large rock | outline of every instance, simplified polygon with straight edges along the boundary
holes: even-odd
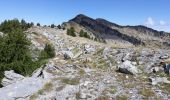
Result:
[[[164,55],[159,57],[161,59],[168,59],[170,57],[168,55]]]
[[[81,56],[83,52],[81,51],[78,52],[78,54],[77,52],[73,58],[76,58],[80,56],[80,54]]]
[[[126,61],[119,65],[118,66],[118,71],[126,74],[130,74],[135,75],[139,73],[140,73],[140,69],[139,71],[136,66],[133,65],[131,61],[126,60]]]
[[[153,67],[152,69],[151,67],[151,72],[155,72],[153,73],[159,72],[164,70],[164,68],[162,67]]]
[[[53,77],[52,76],[52,74],[47,72],[48,71],[52,71],[56,70],[55,65],[53,61],[49,61],[49,62],[40,68],[33,72],[32,77],[37,78],[35,77],[40,77],[46,79]]]
[[[2,83],[0,83],[4,86],[6,86],[21,80],[25,78],[25,77],[21,75],[16,73],[12,70],[10,71],[5,71],[5,76],[2,80]]]
[[[72,59],[74,56],[72,52],[70,51],[65,51],[64,54],[64,59]]]
[[[30,96],[35,93],[39,91],[38,90],[42,89],[45,84],[46,82],[47,84],[47,81],[41,78],[26,78],[20,81],[16,81],[18,82],[14,83],[2,88],[0,88],[0,100],[14,100],[18,99],[16,100],[20,99],[24,100],[29,96]]]
[[[159,83],[163,83],[170,84],[170,81],[166,79],[168,78],[164,77],[160,78],[162,77],[156,77],[154,78],[149,78],[151,82],[152,85],[155,85]]]
[[[109,51],[110,53],[110,48],[108,48],[106,47],[103,51],[103,55],[104,59],[108,59]]]

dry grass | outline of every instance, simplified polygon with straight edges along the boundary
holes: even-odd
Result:
[[[154,91],[151,89],[144,88],[138,92],[145,97],[144,98],[144,99],[148,99],[150,97],[154,97],[155,95]]]
[[[43,94],[46,92],[49,92],[53,90],[53,84],[51,82],[47,82],[49,83],[46,83],[42,89],[38,91],[38,94],[42,95]]]
[[[105,96],[100,96],[95,99],[96,100],[109,100],[109,96],[103,95]]]
[[[78,85],[80,80],[81,79],[75,78],[71,78],[73,79],[68,78],[65,78],[61,79],[62,83],[68,84],[71,85]]]
[[[64,89],[65,87],[65,85],[61,86],[60,86],[56,88],[56,91],[60,91]]]
[[[128,96],[126,95],[118,95],[116,98],[116,100],[127,100],[128,98]]]
[[[29,100],[36,100],[37,97],[38,99],[38,95],[42,95],[46,92],[49,92],[53,90],[53,84],[50,82],[49,82],[45,84],[43,88],[38,91],[38,92],[30,96]]]
[[[117,92],[117,91],[115,86],[111,86],[109,90],[108,88],[109,93],[114,94]]]
[[[86,74],[86,72],[82,69],[77,73],[81,76],[82,76]]]
[[[164,63],[170,64],[170,59],[168,59],[164,61],[166,62]]]
[[[78,92],[74,95],[76,95],[76,100],[79,100],[81,95],[80,92]]]
[[[37,94],[34,94],[30,96],[29,100],[36,100],[37,96],[38,98]]]
[[[161,84],[159,87],[160,89],[167,92],[168,93],[170,93],[170,85],[168,84]]]

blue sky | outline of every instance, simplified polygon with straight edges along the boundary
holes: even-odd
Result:
[[[148,26],[158,30],[170,31],[170,0],[0,0],[0,22],[1,22],[6,19],[14,19],[12,18],[24,19],[27,21],[32,21],[36,23],[39,22],[42,24],[59,24],[72,18],[79,14],[84,14],[93,18],[103,18],[115,23],[122,25],[138,25],[140,24]]]

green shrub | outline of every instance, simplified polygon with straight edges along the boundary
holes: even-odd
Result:
[[[37,23],[37,26],[41,26],[40,23]]]
[[[57,28],[60,29],[62,28],[61,25],[58,25]]]
[[[90,36],[86,33],[88,32],[84,32],[82,29],[79,33],[80,38],[81,37],[90,38]]]
[[[53,24],[51,24],[51,28],[54,28],[56,26]]]
[[[0,31],[1,31],[6,35],[0,36],[0,81],[4,76],[4,71],[9,70],[13,70],[17,73],[25,76],[27,75],[31,75],[33,71],[40,67],[41,66],[45,63],[45,60],[41,60],[34,61],[32,60],[31,51],[29,48],[29,47],[31,44],[31,43],[27,38],[27,37],[26,33],[22,32],[28,28],[26,22],[23,20],[22,19],[21,23],[16,19],[12,20],[4,21],[0,26]],[[49,47],[44,49],[47,50],[45,51],[50,51]],[[51,51],[50,53],[48,52],[48,55],[52,56],[52,55]]]
[[[40,59],[46,59],[55,57],[55,48],[50,44],[46,44],[44,50],[42,52],[41,50]]]
[[[76,37],[75,30],[72,26],[70,29],[67,29],[67,35],[69,35],[75,37]]]

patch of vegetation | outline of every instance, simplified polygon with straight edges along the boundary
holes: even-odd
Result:
[[[111,86],[109,90],[109,93],[114,94],[117,92],[116,87],[112,86]]]
[[[38,95],[36,94],[34,94],[30,96],[29,100],[36,100],[37,97],[38,99]]]
[[[39,34],[35,32],[31,32],[33,33],[32,34],[37,35]]]
[[[53,85],[50,81],[48,84],[47,82],[44,86],[43,90],[47,92],[51,91],[53,87]]]
[[[109,64],[106,60],[102,59],[99,59],[98,62],[97,67],[103,70],[107,70],[105,69],[109,68]]]
[[[78,92],[74,95],[76,95],[76,100],[79,100],[81,96],[80,92]]]
[[[51,82],[47,82],[49,83],[46,83],[42,89],[38,91],[39,96],[40,95],[43,95],[45,91],[46,92],[49,92],[53,90],[53,84]]]
[[[79,33],[79,36],[82,37],[89,38],[90,40],[90,36],[86,33],[88,32],[84,32],[82,29]]]
[[[132,83],[124,83],[124,87],[127,88],[133,88],[138,84]]]
[[[22,19],[21,22],[17,19],[12,19],[14,20],[5,20],[5,21],[1,23],[0,27],[0,31],[6,34],[13,32],[14,30],[18,30],[18,29],[22,31],[24,31],[33,26],[33,25],[32,21],[31,23],[27,23],[26,21]]]
[[[31,53],[32,52],[29,47],[31,45],[31,41],[29,39],[28,41],[27,34],[23,32],[30,27],[32,27],[27,24],[23,19],[20,23],[20,21],[16,19],[12,20],[7,20],[1,23],[0,27],[0,31],[4,33],[4,35],[2,36],[0,36],[0,73],[0,82],[4,75],[4,71],[9,70],[13,70],[17,73],[26,76],[28,76],[32,74],[32,72],[41,66],[46,63],[45,59],[39,59],[35,61],[33,59]],[[49,50],[48,48],[47,51]]]
[[[104,96],[100,96],[95,99],[96,100],[109,100],[109,96],[105,95]]]
[[[101,55],[102,55],[104,48],[100,49],[98,49],[97,52],[94,53],[94,55],[98,55],[96,56]]]
[[[87,73],[82,69],[77,73],[80,73],[78,74],[82,76]]]
[[[69,35],[75,37],[76,37],[75,31],[74,27],[69,28],[71,29],[67,29],[67,35]]]
[[[52,23],[50,27],[52,28],[57,27],[53,24]]]
[[[40,59],[46,59],[55,57],[55,48],[50,44],[46,44],[44,50],[42,52],[41,50]]]
[[[170,59],[166,60],[165,59],[165,63],[170,64]]]
[[[147,98],[151,97],[155,96],[155,94],[153,90],[152,89],[142,88],[143,89],[139,91],[140,94],[144,96],[145,99],[149,99]]]
[[[168,93],[170,93],[170,85],[168,84],[160,84],[159,87],[160,89],[167,92]]]
[[[58,25],[57,28],[60,29],[62,28],[61,25]]]
[[[39,95],[43,95],[45,92],[49,92],[53,90],[53,84],[51,82],[47,82],[49,83],[46,83],[42,89],[41,89],[36,93],[30,96],[29,100],[36,100],[36,97],[37,99]]]
[[[65,87],[65,85],[61,86],[60,86],[56,88],[56,91],[60,91],[64,89]]]
[[[40,23],[37,23],[37,26],[41,26]]]
[[[116,100],[127,100],[128,98],[128,96],[126,95],[118,95],[116,98]]]
[[[108,61],[109,59],[112,64],[113,65],[117,65],[117,62],[115,61],[116,60],[111,57],[108,57]]]
[[[78,85],[80,80],[77,78],[64,78],[61,80],[62,82],[63,83],[71,85]]]

